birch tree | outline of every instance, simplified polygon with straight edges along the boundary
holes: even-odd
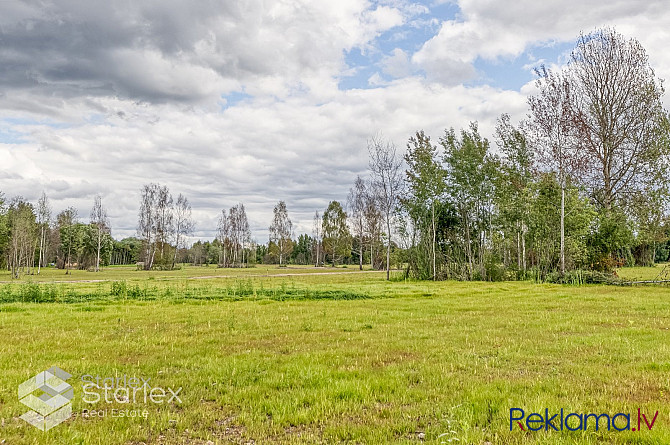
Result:
[[[19,278],[21,272],[30,273],[33,264],[37,241],[36,230],[36,216],[32,205],[21,198],[15,198],[10,204],[8,211],[9,241],[9,249],[8,262],[12,278]]]
[[[359,270],[363,270],[363,256],[364,246],[365,224],[365,215],[366,197],[368,192],[365,181],[359,176],[358,176],[352,188],[350,188],[347,202],[349,210],[349,216],[354,235],[358,241]]]
[[[228,266],[227,258],[227,249],[230,243],[231,229],[230,223],[230,219],[225,209],[222,210],[218,220],[217,231],[217,237],[221,244],[221,255],[219,261],[223,268]]]
[[[321,254],[322,236],[322,219],[320,213],[316,210],[313,220],[313,231],[314,247],[316,251],[315,260],[315,267],[319,267]]]
[[[390,256],[392,240],[392,233],[393,221],[399,205],[399,196],[403,187],[402,168],[402,160],[397,153],[396,146],[391,142],[382,140],[378,135],[368,141],[369,162],[369,166],[373,183],[373,190],[378,194],[377,199],[386,227],[387,248],[386,257],[386,278],[390,281]]]
[[[583,152],[577,151],[577,133],[574,123],[572,106],[573,84],[569,76],[564,73],[550,71],[543,67],[535,72],[539,75],[536,84],[539,91],[537,95],[529,97],[530,115],[529,125],[532,142],[537,151],[538,156],[545,166],[557,173],[561,190],[560,199],[560,274],[565,274],[565,219],[566,183],[572,178],[576,177],[584,163]]]
[[[193,233],[195,226],[192,216],[192,208],[187,198],[180,193],[174,206],[173,223],[173,227],[175,242],[175,249],[172,261],[172,269],[174,269],[179,248],[185,248],[186,237]]]
[[[273,209],[273,221],[269,228],[270,236],[270,242],[274,241],[277,245],[279,250],[279,263],[282,267],[285,256],[290,254],[293,246],[291,239],[292,237],[292,223],[289,217],[286,205],[284,201],[280,201]]]
[[[437,157],[437,148],[430,142],[430,137],[425,135],[423,131],[418,131],[415,136],[411,137],[407,145],[408,151],[405,156],[405,160],[408,167],[405,173],[410,195],[407,200],[411,213],[416,221],[422,220],[427,211],[429,218],[432,271],[432,279],[437,280],[437,254],[436,207],[446,188],[445,179],[445,172]],[[425,229],[425,224],[418,224],[421,229]]]
[[[58,214],[57,218],[61,242],[61,249],[63,249],[65,256],[65,263],[66,275],[69,274],[72,258],[72,253],[78,251],[80,245],[77,227],[78,221],[78,213],[76,209],[72,207],[69,207]]]
[[[95,271],[98,272],[100,264],[100,254],[105,233],[109,234],[111,231],[106,209],[103,207],[101,197],[102,196],[98,195],[95,198],[93,207],[90,214],[90,223],[94,230],[96,245],[96,262]]]
[[[578,149],[584,153],[586,169],[584,178],[592,190],[594,199],[602,208],[609,210],[616,204],[625,205],[636,192],[643,191],[652,181],[667,180],[667,174],[658,176],[659,161],[668,156],[670,148],[659,142],[664,139],[660,132],[667,132],[662,101],[664,91],[661,80],[657,78],[645,50],[637,40],[626,38],[611,28],[605,28],[586,35],[580,35],[566,71],[573,93],[570,97],[572,123],[578,133]]]
[[[41,270],[41,267],[45,265],[45,260],[49,235],[50,226],[51,222],[52,210],[45,192],[43,191],[41,196],[39,199],[37,209],[37,222],[40,232],[40,242],[38,261],[38,269],[37,273],[40,274]]]
[[[137,228],[138,237],[143,241],[143,251],[144,267],[146,271],[152,269],[155,249],[155,241],[154,237],[156,222],[156,213],[155,209],[158,190],[158,184],[151,183],[143,186],[141,194],[141,200],[138,218],[138,230]]]
[[[322,225],[323,234],[324,252],[330,253],[333,268],[337,265],[338,260],[351,253],[350,234],[347,225],[347,216],[341,204],[337,201],[331,201],[323,214]]]

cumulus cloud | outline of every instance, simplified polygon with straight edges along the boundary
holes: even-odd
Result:
[[[670,55],[663,49],[668,36],[666,24],[670,21],[670,11],[663,0],[638,0],[632,1],[618,0],[605,3],[593,1],[549,1],[522,0],[513,2],[494,2],[483,0],[459,0],[461,13],[458,19],[444,21],[436,35],[427,41],[413,56],[413,62],[425,69],[429,77],[447,83],[473,79],[476,75],[473,64],[477,58],[491,60],[517,57],[531,45],[548,44],[554,41],[573,42],[580,32],[589,32],[600,26],[615,26],[620,32],[639,39],[651,55],[651,59],[663,77],[670,73]]]
[[[38,98],[48,96],[66,100],[81,96],[92,97],[109,96],[158,103],[174,102],[189,103],[216,101],[218,96],[238,89],[249,82],[259,94],[267,84],[270,94],[287,95],[297,83],[307,84],[314,78],[334,76],[342,66],[342,51],[365,45],[378,34],[403,22],[403,15],[397,8],[382,5],[373,7],[363,0],[349,0],[327,3],[309,1],[268,3],[260,0],[199,2],[197,6],[185,1],[115,2],[92,1],[84,3],[61,0],[47,3],[6,3],[1,20],[0,73],[3,95],[10,99],[6,106],[28,109],[30,100],[25,93],[33,93],[35,111],[45,112]],[[24,107],[15,105],[22,100]]]
[[[664,50],[669,16],[660,2],[615,2],[590,7],[581,3],[519,1],[515,3],[462,0],[457,17],[439,17],[430,12],[439,2],[424,5],[405,0],[273,1],[250,0],[243,2],[216,0],[194,3],[176,0],[125,2],[55,0],[51,2],[9,2],[0,17],[0,138],[0,189],[9,196],[20,195],[35,202],[43,189],[52,199],[55,211],[73,205],[85,219],[97,193],[102,193],[117,238],[135,234],[141,185],[157,181],[190,198],[198,225],[197,237],[212,238],[220,210],[244,202],[257,240],[265,241],[274,203],[285,199],[298,232],[310,232],[314,210],[322,211],[330,200],[344,200],[357,174],[365,174],[367,163],[366,139],[380,131],[402,149],[408,137],[421,128],[436,141],[447,127],[460,128],[477,119],[483,135],[491,136],[497,115],[505,111],[521,119],[532,83],[515,92],[487,86],[463,86],[478,75],[473,64],[478,59],[510,59],[543,42],[573,40],[581,29],[588,30],[609,22],[622,32],[640,38],[662,78],[670,72],[670,58]],[[379,57],[365,66],[348,66],[345,56],[354,49]],[[356,88],[342,89],[340,79],[359,72],[363,80]]]

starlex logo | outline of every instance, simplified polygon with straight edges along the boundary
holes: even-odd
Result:
[[[523,431],[529,430],[534,431],[565,431],[586,431],[591,428],[596,431],[603,429],[621,431],[642,431],[645,426],[649,431],[653,428],[658,416],[658,411],[648,417],[638,408],[636,413],[630,414],[621,412],[611,416],[606,413],[581,413],[571,412],[566,414],[565,410],[561,408],[560,412],[554,413],[547,409],[543,412],[534,412],[527,415],[522,408],[511,408],[509,415],[509,426],[511,431],[516,427]]]
[[[58,367],[54,366],[45,371],[41,372],[20,384],[18,388],[18,397],[20,402],[31,409],[19,417],[42,431],[46,431],[58,425],[68,419],[72,414],[73,387],[66,382],[72,376]]]

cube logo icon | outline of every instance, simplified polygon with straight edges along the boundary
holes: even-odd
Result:
[[[73,396],[73,387],[66,382],[72,375],[55,366],[32,377],[19,385],[18,390],[19,401],[31,410],[19,416],[24,420],[42,431],[47,431],[68,419],[72,413],[71,403]]]

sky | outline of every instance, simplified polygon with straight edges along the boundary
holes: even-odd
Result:
[[[508,112],[516,122],[526,116],[528,95],[535,93],[533,69],[543,64],[555,68],[565,63],[579,35],[607,25],[642,42],[659,79],[670,79],[670,11],[666,1],[638,0],[589,1],[519,0],[514,2],[486,0],[434,1],[299,0],[105,1],[54,0],[50,1],[0,1],[0,190],[8,199],[18,195],[35,204],[43,190],[49,198],[55,214],[71,205],[78,209],[81,221],[86,223],[95,197],[99,193],[110,217],[114,238],[135,236],[141,186],[153,181],[168,186],[173,195],[184,194],[192,205],[196,229],[193,239],[213,239],[220,210],[244,203],[255,239],[266,243],[273,207],[280,199],[286,202],[296,233],[311,233],[314,211],[323,211],[331,199],[344,202],[357,175],[366,176],[368,163],[367,140],[379,134],[403,151],[410,136],[423,129],[436,143],[447,128],[464,128],[473,120],[492,143],[496,118]]]

